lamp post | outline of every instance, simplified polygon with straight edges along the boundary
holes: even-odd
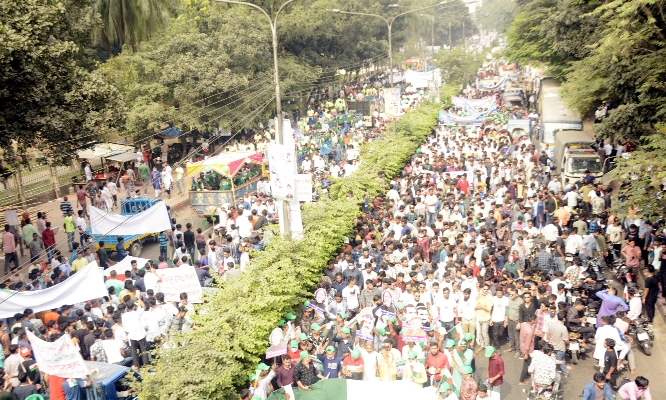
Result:
[[[390,87],[393,87],[393,67],[392,44],[392,23],[399,17],[408,14],[432,8],[448,3],[446,0],[433,5],[406,11],[398,14],[389,19],[381,15],[368,13],[345,11],[338,9],[327,9],[327,11],[337,13],[343,14],[367,16],[379,18],[383,20],[386,24],[388,29],[389,61],[390,71],[389,79]],[[389,4],[389,7],[393,8],[400,7],[398,4]]]
[[[435,67],[434,63],[435,57],[435,13],[432,13],[431,42],[431,47],[432,63],[431,67],[432,71],[432,76],[433,88],[436,89],[436,102],[439,103],[439,85],[436,85],[435,80]],[[423,17],[428,17],[428,15],[424,14],[417,14]]]
[[[237,4],[252,7],[260,11],[268,20],[272,36],[273,57],[274,65],[274,78],[276,105],[277,122],[276,125],[276,144],[284,144],[282,125],[281,96],[279,75],[278,58],[278,47],[277,22],[281,11],[289,4],[296,0],[289,0],[280,6],[273,19],[268,12],[261,7],[255,4],[243,1],[225,0],[214,0],[216,1],[231,4]],[[283,200],[282,215],[284,231],[283,234],[287,236],[291,234],[289,210],[289,204]]]

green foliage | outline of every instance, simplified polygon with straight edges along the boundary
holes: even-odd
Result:
[[[507,29],[517,14],[519,10],[517,2],[514,0],[488,0],[483,2],[481,7],[476,14],[476,22],[480,29],[487,30],[495,30],[501,33]]]
[[[94,11],[101,19],[102,23],[93,32],[93,37],[101,42],[109,54],[117,54],[125,44],[129,45],[133,52],[136,52],[138,43],[149,38],[157,32],[161,31],[168,23],[170,14],[171,0],[95,0]]]
[[[583,114],[588,114],[604,103],[609,103],[609,116],[595,129],[595,134],[600,137],[623,139],[639,139],[642,135],[651,133],[654,124],[664,120],[666,112],[666,95],[664,88],[666,73],[666,57],[664,50],[666,45],[664,1],[635,0],[620,2],[610,2],[570,0],[534,0],[525,6],[510,28],[508,36],[509,57],[523,62],[540,61],[550,67],[550,72],[563,80],[563,92],[567,103]]]
[[[626,198],[622,203],[614,202],[614,211],[623,217],[628,215],[633,218],[647,214],[661,218],[666,211],[666,201],[660,188],[666,178],[666,159],[663,155],[666,151],[666,126],[662,124],[656,126],[655,133],[644,138],[644,144],[637,150],[631,153],[631,157],[627,159],[621,158],[616,169],[612,171],[613,178],[621,183],[631,183],[625,188],[619,190],[619,196]]]
[[[256,253],[247,272],[225,284],[193,316],[197,329],[185,336],[187,346],[159,350],[152,367],[157,374],[144,374],[140,389],[140,397],[145,400],[194,399],[236,399],[236,388],[245,384],[268,345],[267,338],[279,319],[307,299],[321,277],[322,270],[352,229],[356,217],[360,214],[359,205],[365,192],[371,199],[383,189],[377,179],[377,171],[384,170],[389,177],[399,172],[418,145],[429,133],[436,121],[438,110],[437,105],[425,105],[402,117],[398,125],[396,134],[371,144],[367,148],[360,167],[352,176],[333,184],[330,198],[324,198],[317,204],[305,206],[303,213],[305,231],[302,240],[292,241],[277,237],[272,238],[265,251]],[[347,190],[354,190],[354,201],[345,200]]]
[[[442,50],[436,54],[436,65],[442,69],[442,78],[449,84],[462,83],[466,83],[475,78],[478,68],[482,66],[484,59],[484,55],[479,55],[474,52],[466,52],[462,47],[457,47],[450,50]]]
[[[20,159],[34,146],[39,147],[53,164],[70,163],[69,150],[94,140],[106,134],[108,130],[118,127],[124,111],[124,106],[115,87],[111,86],[99,73],[86,71],[80,64],[81,54],[77,43],[90,20],[75,19],[85,14],[84,8],[90,5],[84,1],[63,2],[54,0],[32,1],[7,0],[0,3],[0,74],[2,81],[0,88],[0,145],[5,154],[5,161],[12,163],[28,161]]]

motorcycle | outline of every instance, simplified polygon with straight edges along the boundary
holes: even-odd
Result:
[[[582,340],[582,335],[574,332],[569,332],[569,345],[567,349],[567,353],[571,361],[574,365],[578,364],[580,357],[585,350],[585,348],[581,349],[580,344]]]
[[[560,383],[559,379],[560,375],[558,374],[556,379],[554,383],[545,387],[533,384],[531,390],[523,389],[523,393],[528,394],[527,400],[563,400],[563,394],[564,390],[560,388]]]
[[[642,350],[646,356],[651,356],[651,350],[653,346],[654,334],[646,321],[639,317],[629,328],[631,336],[633,336],[636,343]]]

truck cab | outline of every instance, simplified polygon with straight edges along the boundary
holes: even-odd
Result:
[[[555,133],[555,148],[554,153],[555,157],[556,171],[560,176],[561,183],[564,185],[567,179],[571,183],[581,181],[585,176],[587,170],[598,180],[602,179],[603,171],[603,166],[597,150],[593,147],[594,142],[584,131],[560,131]]]

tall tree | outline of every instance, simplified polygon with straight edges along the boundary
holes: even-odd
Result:
[[[94,37],[100,40],[110,54],[118,53],[124,44],[128,44],[134,53],[136,52],[138,42],[145,40],[164,28],[169,21],[171,3],[170,0],[95,0],[94,11],[101,17],[102,23],[94,32]]]
[[[81,31],[80,10],[91,5],[87,2],[74,0],[68,1],[48,0],[32,1],[6,0],[0,3],[0,147],[3,151],[5,160],[15,164],[27,161],[24,157],[32,146],[38,146],[50,159],[51,164],[71,162],[70,149],[92,141],[103,135],[108,129],[118,127],[123,118],[124,106],[116,89],[112,86],[97,72],[89,72],[78,64],[79,49],[75,42]]]

